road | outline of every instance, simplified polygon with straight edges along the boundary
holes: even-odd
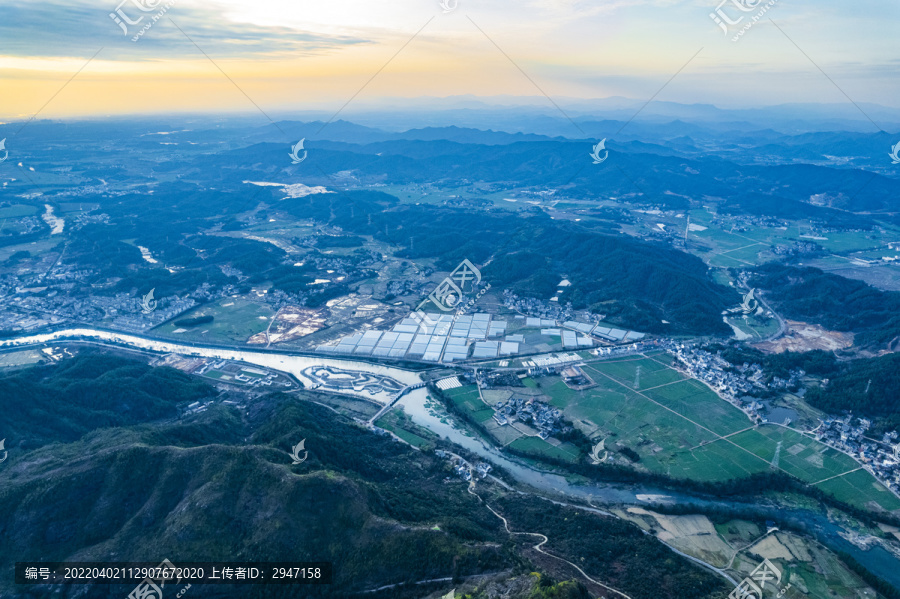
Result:
[[[428,384],[424,382],[420,382],[403,388],[397,394],[390,402],[382,407],[367,423],[369,426],[373,426],[376,421],[387,412],[405,395],[413,390],[425,387]]]
[[[468,492],[478,498],[481,503],[504,523],[505,531],[511,535],[523,535],[537,537],[542,540],[532,547],[537,551],[542,554],[567,564],[575,569],[587,580],[595,585],[607,590],[625,599],[632,599],[628,595],[605,584],[596,580],[588,575],[577,565],[565,559],[549,553],[543,550],[541,547],[549,541],[548,537],[540,533],[522,532],[514,532],[510,530],[507,520],[482,499],[474,490],[475,485],[474,481],[469,485]]]
[[[0,348],[8,349],[70,341],[99,343],[133,348],[158,353],[176,353],[238,360],[288,372],[300,376],[302,370],[311,365],[331,365],[341,368],[353,368],[391,377],[407,385],[404,390],[421,384],[420,373],[382,365],[324,356],[312,356],[283,352],[270,352],[240,348],[226,348],[199,344],[192,346],[170,341],[145,337],[139,335],[92,329],[70,329],[53,333],[3,340],[0,344]],[[502,465],[519,481],[538,489],[552,488],[553,492],[572,497],[584,496],[586,488],[571,484],[562,477],[528,468],[516,462],[510,462],[503,456],[486,448],[481,453],[472,441],[451,427],[442,425],[436,417],[431,416],[423,409],[419,416],[427,420],[417,423],[435,427],[453,441],[483,456],[488,460]],[[895,560],[886,563],[867,559],[867,555],[845,541],[829,521],[808,510],[803,512],[804,522],[817,522],[830,544],[835,544],[868,566],[877,574],[889,580],[897,580]],[[602,485],[596,489],[611,503],[635,503],[633,486],[621,489],[612,485]],[[574,564],[566,562],[579,571],[585,579],[605,588],[609,587],[592,579]],[[543,550],[544,540],[535,547],[536,551],[558,560],[565,561]],[[701,561],[673,549],[676,553],[704,566]],[[401,396],[385,397],[385,402],[394,404]],[[623,593],[610,589],[622,597],[626,597]],[[706,501],[697,499],[698,506]],[[793,513],[801,510],[786,510]]]
[[[785,334],[788,330],[788,326],[785,320],[778,312],[771,308],[770,304],[764,299],[761,292],[757,292],[755,296],[759,303],[773,314],[778,321],[779,325],[779,330],[772,335],[760,340],[762,342],[775,340]]]

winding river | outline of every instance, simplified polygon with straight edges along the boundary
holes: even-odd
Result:
[[[772,507],[762,502],[745,503],[704,499],[687,493],[669,491],[638,484],[623,485],[602,483],[575,485],[560,475],[535,469],[524,462],[509,457],[494,447],[466,434],[426,406],[427,389],[418,389],[407,394],[398,402],[414,422],[504,469],[519,481],[541,491],[558,494],[579,500],[611,504],[642,505],[660,501],[692,504],[709,507],[741,508]],[[314,383],[301,373],[311,366],[324,366],[391,377],[407,386],[421,381],[415,372],[367,362],[267,351],[257,351],[201,345],[191,345],[137,335],[87,328],[77,328],[43,334],[0,340],[0,350],[39,346],[69,341],[75,341],[127,347],[146,351],[241,361],[289,373],[309,386]],[[848,553],[878,576],[900,587],[900,559],[879,546],[864,551],[841,537],[842,528],[820,513],[800,508],[780,508],[780,520],[798,525],[830,548]],[[385,392],[373,397],[368,393],[359,395],[387,403],[392,397]]]

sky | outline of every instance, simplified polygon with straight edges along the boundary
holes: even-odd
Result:
[[[900,108],[900,3],[893,0],[805,0],[390,0],[202,0],[0,0],[0,118],[7,120],[184,112],[254,112],[276,120],[292,112],[390,105],[390,98],[505,95],[537,97],[549,106],[577,99],[617,97],[747,108],[798,102],[871,103]]]

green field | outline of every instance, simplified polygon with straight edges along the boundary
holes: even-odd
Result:
[[[484,427],[490,437],[501,446],[507,446],[513,449],[527,453],[533,454],[537,457],[543,456],[573,462],[578,459],[578,450],[574,447],[564,444],[558,448],[538,436],[527,436],[510,425],[500,426],[493,420],[494,410],[486,405],[480,398],[477,387],[470,385],[448,390],[444,392],[457,408],[465,412]]]
[[[404,441],[416,447],[421,447],[429,442],[422,437],[393,424],[394,423],[386,422],[383,418],[377,422],[376,425],[383,429],[388,430]]]
[[[764,261],[760,259],[760,253],[768,247],[762,244],[752,244],[745,240],[743,245],[737,248],[722,253],[710,255],[708,259],[709,265],[715,267],[736,267],[761,264],[760,263]]]
[[[774,459],[778,443],[782,444],[778,463],[780,468],[805,482],[814,483],[859,468],[859,464],[848,456],[796,431],[775,425],[770,425],[741,433],[732,437],[732,441],[769,461]]]
[[[444,391],[457,408],[462,410],[468,414],[478,422],[483,422],[492,418],[494,411],[481,400],[477,387],[470,385]]]
[[[583,369],[598,385],[585,391],[575,391],[567,387],[559,377],[540,378],[540,390],[550,396],[553,404],[564,410],[565,416],[595,441],[603,440],[610,453],[627,446],[641,457],[638,467],[675,477],[712,482],[726,481],[777,468],[809,484],[814,484],[845,502],[862,507],[878,506],[887,510],[900,510],[900,500],[884,488],[852,458],[794,430],[776,425],[754,426],[743,412],[722,399],[700,381],[686,378],[659,360],[648,358],[629,358],[589,364]],[[635,378],[640,366],[639,386],[635,390]]]
[[[773,318],[750,316],[741,316],[739,317],[728,317],[727,322],[732,325],[737,327],[752,338],[759,339],[763,339],[777,332],[779,327],[778,320]]]
[[[4,219],[9,218],[18,218],[32,215],[37,213],[38,209],[34,206],[15,204],[7,207],[0,208],[0,218]]]
[[[509,447],[515,450],[539,456],[543,455],[551,458],[560,459],[571,462],[577,461],[577,455],[564,450],[562,447],[554,447],[538,437],[522,437],[509,444]]]
[[[191,310],[160,326],[153,330],[153,334],[183,340],[194,340],[212,343],[221,342],[246,342],[249,337],[266,330],[274,312],[268,305],[255,303],[241,298],[224,298]],[[175,326],[174,321],[200,317],[201,316],[214,316],[213,322],[187,328]],[[174,331],[184,331],[178,334]]]
[[[712,225],[712,215],[705,210],[691,210],[691,222],[709,227],[704,231],[694,231],[690,233],[687,250],[696,255],[713,267],[721,268],[744,267],[763,263],[777,258],[771,250],[777,245],[791,245],[797,242],[813,242],[822,246],[826,251],[844,255],[859,252],[871,252],[874,257],[880,257],[886,244],[896,239],[898,233],[887,226],[884,230],[831,232],[822,235],[825,239],[811,239],[812,230],[810,223],[802,220],[792,222],[788,228],[749,226],[741,226],[746,230],[732,232],[719,225]],[[644,222],[650,227],[653,222]]]
[[[0,368],[28,366],[39,363],[47,357],[38,350],[32,348],[28,350],[24,350],[0,353]]]
[[[38,257],[54,249],[62,243],[60,236],[50,239],[43,239],[33,242],[7,246],[0,249],[0,261],[5,261],[16,252],[24,250],[29,252],[32,257]]]
[[[401,408],[391,410],[386,413],[375,423],[378,427],[391,432],[401,439],[415,447],[421,447],[429,443],[429,439],[426,436],[434,437],[434,434],[422,429],[413,423]]]
[[[751,423],[745,414],[720,398],[704,384],[696,380],[691,379],[661,387],[654,388],[643,392],[645,396],[691,421],[696,422],[719,435],[730,434],[750,427]]]
[[[636,378],[638,383],[637,390],[643,390],[686,379],[686,378],[675,370],[664,364],[644,358],[632,358],[625,360],[617,361],[597,362],[588,366],[589,375],[596,381],[599,375],[605,375],[634,389]],[[638,377],[638,367],[641,371]]]
[[[867,472],[863,470],[858,470],[848,474],[817,484],[818,488],[833,495],[838,499],[850,504],[869,509],[879,506],[892,511],[900,509],[900,500],[886,488],[878,482]]]

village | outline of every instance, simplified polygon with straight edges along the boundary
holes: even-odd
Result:
[[[517,420],[538,430],[538,436],[545,440],[559,432],[564,433],[569,431],[572,427],[560,426],[562,415],[561,411],[543,402],[537,401],[532,398],[512,397],[506,401],[497,402],[494,406],[495,412],[493,417],[499,426],[505,426]]]
[[[439,449],[435,451],[435,455],[442,459],[450,460],[453,471],[459,478],[467,482],[486,478],[492,469],[491,465],[485,462],[478,462],[473,465],[458,455],[450,452]],[[446,477],[445,482],[452,480],[450,477]]]
[[[762,413],[765,408],[764,404],[747,394],[759,390],[777,391],[796,387],[804,373],[799,370],[791,371],[790,380],[774,377],[768,382],[763,381],[764,374],[759,364],[745,364],[737,368],[719,356],[694,346],[668,341],[664,343],[670,354],[676,357],[682,369],[689,375],[706,383],[724,399],[744,411],[756,425],[768,422],[768,418]],[[855,418],[850,414],[841,417],[829,417],[821,421],[820,425],[811,431],[801,431],[826,445],[851,456],[893,492],[900,493],[900,436],[897,431],[886,432],[880,442],[865,435],[873,423],[865,418]],[[783,425],[791,424],[789,419]]]
[[[676,358],[677,363],[686,374],[707,384],[722,397],[746,413],[755,423],[766,422],[766,417],[760,413],[764,405],[748,395],[757,391],[774,391],[790,389],[796,387],[804,373],[799,370],[792,371],[789,379],[774,377],[768,381],[764,381],[764,372],[758,364],[746,364],[735,366],[719,356],[693,345],[671,341],[663,341],[660,345]]]
[[[851,414],[840,418],[826,418],[812,433],[818,441],[852,456],[885,485],[896,493],[900,491],[900,443],[897,443],[899,435],[897,431],[886,432],[880,441],[865,436],[872,424],[867,418],[854,418]]]

